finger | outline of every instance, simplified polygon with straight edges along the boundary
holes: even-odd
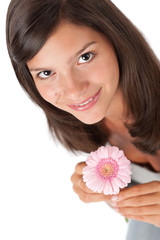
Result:
[[[75,168],[75,172],[80,175],[82,175],[83,168],[87,165],[86,164],[85,162],[81,162],[77,164]]]
[[[84,192],[89,193],[96,193],[87,187],[85,182],[83,182],[82,176],[77,174],[73,174],[71,178],[71,180],[74,186],[78,187],[79,188]]]
[[[78,195],[81,200],[86,203],[95,202],[107,201],[106,200],[106,196],[104,194],[94,193],[89,193],[85,192],[81,189],[76,186],[72,187],[74,188],[74,190]]]
[[[147,215],[143,216],[139,215],[138,216],[134,215],[125,215],[125,217],[129,219],[133,219],[139,221],[146,222],[154,225],[158,227],[160,227],[160,216],[158,215]]]
[[[113,208],[122,215],[124,216],[129,215],[138,215],[136,216],[142,215],[140,216],[147,215],[158,215],[156,214],[160,215],[160,205],[149,205],[151,206],[139,207],[133,207],[117,208]]]
[[[143,184],[138,184],[138,185],[123,189],[117,196],[117,197],[116,201],[120,201],[124,199],[130,198],[135,196],[144,195],[156,192],[160,192],[160,181],[154,181],[152,182],[151,182]]]
[[[71,177],[71,181],[73,184],[80,185],[78,183],[82,177],[81,175],[78,175],[74,173]]]
[[[112,203],[113,206],[122,207],[132,206],[133,207],[146,206],[150,205],[159,204],[160,200],[160,193],[151,193],[153,194],[141,195],[143,196],[138,196],[123,200],[118,202]]]
[[[73,185],[78,186],[80,187],[80,183],[82,180],[82,176],[74,173],[71,177],[71,182],[72,180]]]

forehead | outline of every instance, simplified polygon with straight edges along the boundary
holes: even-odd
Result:
[[[97,32],[90,28],[85,26],[81,26],[66,22],[62,22],[58,27],[52,34],[48,39],[44,45],[33,59],[29,61],[28,65],[35,61],[38,63],[40,59],[44,58],[44,56],[48,55],[49,57],[52,53],[53,57],[60,55],[71,55],[75,53],[75,51],[81,50],[80,49],[80,48],[89,42],[95,41],[96,42],[102,42],[107,39],[103,36],[103,34]]]
[[[67,46],[67,43],[70,47],[74,45],[84,43],[84,42],[90,40],[88,39],[93,40],[93,38],[97,39],[97,40],[102,38],[103,35],[94,30],[93,29],[86,26],[81,26],[77,25],[67,22],[62,22],[58,27],[53,33],[47,41],[45,45],[45,47],[46,47],[51,44],[58,46],[63,46],[65,43]]]

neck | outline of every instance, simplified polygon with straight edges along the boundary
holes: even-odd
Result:
[[[121,92],[120,88],[118,88],[116,94],[115,94],[113,99],[106,113],[105,118],[110,119],[124,120],[126,117],[127,108]]]
[[[128,123],[129,124],[133,123],[133,118],[131,114],[128,115],[127,106],[125,102],[121,91],[119,87],[117,91],[117,92],[113,99],[107,112],[104,119],[104,122],[110,122],[120,127],[120,126],[124,126],[124,123]]]

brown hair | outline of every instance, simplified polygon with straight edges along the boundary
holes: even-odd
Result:
[[[104,34],[111,42],[115,50],[119,64],[120,74],[120,84],[124,98],[128,108],[128,111],[132,113],[134,118],[134,123],[130,125],[126,125],[132,137],[135,137],[134,145],[142,151],[154,155],[160,147],[160,75],[159,62],[143,37],[136,28],[111,1],[107,0],[39,0],[12,0],[8,9],[6,29],[8,51],[17,77],[21,85],[33,101],[39,105],[45,112],[50,130],[66,148],[73,151],[78,150],[86,152],[92,151],[105,144],[107,140],[107,132],[104,130],[103,121],[92,125],[87,125],[81,122],[72,115],[53,106],[42,98],[36,88],[33,80],[26,63],[35,56],[59,24],[62,19],[78,25],[84,25]]]

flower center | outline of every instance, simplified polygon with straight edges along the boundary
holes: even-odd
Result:
[[[101,159],[99,163],[98,163],[96,167],[96,171],[100,178],[106,180],[106,179],[110,179],[116,176],[117,173],[119,168],[117,162],[111,158],[107,159]]]

